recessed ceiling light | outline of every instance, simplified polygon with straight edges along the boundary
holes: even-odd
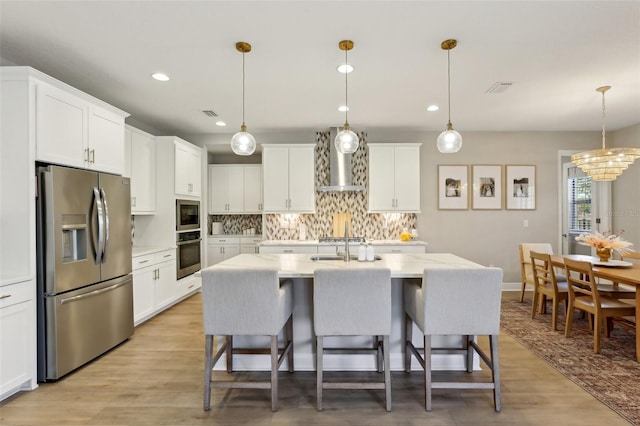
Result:
[[[222,127],[226,126],[226,123],[223,121],[216,121],[216,126],[218,126]]]
[[[152,74],[152,76],[153,78],[159,81],[168,81],[169,79],[169,78],[166,74],[162,73],[156,73]]]
[[[337,67],[337,71],[341,73],[350,73],[354,70],[353,66],[352,66],[348,64],[344,64]]]
[[[427,111],[432,112],[437,111],[439,110],[439,106],[437,105],[430,105],[427,107]]]
[[[341,105],[343,106],[338,107],[338,111],[343,112],[349,111],[349,107],[345,105]]]

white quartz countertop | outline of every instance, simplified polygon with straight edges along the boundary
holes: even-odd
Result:
[[[202,270],[202,274],[211,269],[236,269],[245,270],[269,268],[278,268],[280,278],[312,278],[315,270],[325,268],[339,268],[350,269],[378,267],[391,269],[391,278],[421,278],[425,269],[445,269],[484,268],[484,266],[449,253],[412,253],[402,254],[394,253],[380,255],[381,259],[373,262],[361,262],[354,260],[347,262],[340,260],[312,260],[313,254],[241,254]]]
[[[176,246],[132,246],[132,257],[142,256],[176,248]]]
[[[264,240],[257,245],[262,246],[288,246],[292,245],[305,246],[330,245],[344,244],[340,242],[319,242],[319,240]],[[428,246],[427,242],[419,240],[402,241],[398,239],[390,239],[386,240],[367,240],[366,243],[370,242],[375,245],[398,245],[421,246]],[[358,245],[358,242],[350,242],[350,245]]]

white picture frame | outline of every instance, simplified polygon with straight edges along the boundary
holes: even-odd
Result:
[[[506,201],[506,209],[515,210],[536,210],[536,165],[506,165],[505,189]]]
[[[503,186],[502,173],[503,169],[502,165],[472,165],[472,209],[477,210],[501,210],[503,207]]]
[[[438,210],[464,210],[468,209],[468,165],[438,165]]]

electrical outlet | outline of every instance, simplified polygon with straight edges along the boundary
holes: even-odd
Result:
[[[523,219],[523,226],[524,228],[528,228],[529,226],[529,222],[526,218],[524,221]]]

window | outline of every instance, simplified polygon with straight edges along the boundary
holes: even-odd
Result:
[[[568,209],[569,213],[568,218],[569,222],[568,224],[569,232],[576,233],[591,231],[591,210],[592,204],[591,200],[592,186],[592,179],[576,167],[569,169],[568,190]]]

